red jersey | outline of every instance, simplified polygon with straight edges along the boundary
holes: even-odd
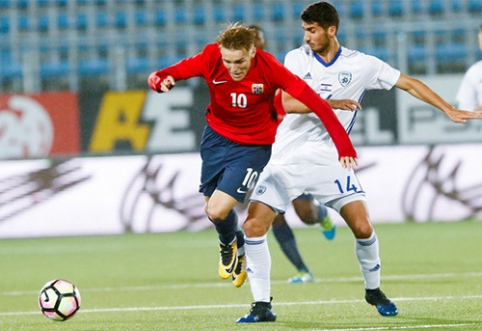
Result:
[[[199,76],[204,78],[208,85],[210,96],[210,103],[207,108],[206,115],[207,122],[213,130],[229,140],[242,144],[272,144],[275,139],[276,130],[279,122],[274,99],[276,90],[280,88],[299,100],[320,117],[333,139],[340,156],[351,156],[356,157],[356,153],[346,133],[329,105],[323,100],[301,79],[293,74],[270,54],[258,48],[247,74],[241,81],[234,81],[223,63],[221,52],[217,43],[213,43],[206,46],[201,53],[181,61],[167,68],[158,71],[154,74],[162,79],[170,75],[176,80],[186,79]]]

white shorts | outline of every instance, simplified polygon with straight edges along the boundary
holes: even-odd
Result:
[[[359,200],[365,201],[365,194],[353,170],[346,170],[340,165],[330,166],[326,166],[315,164],[304,164],[288,165],[268,164],[261,174],[250,198],[250,201],[259,201],[271,207],[277,212],[285,212],[291,201],[304,193],[310,193],[316,199],[339,212],[341,208],[349,202]]]

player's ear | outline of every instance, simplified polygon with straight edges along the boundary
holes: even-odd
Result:
[[[330,26],[327,30],[330,37],[335,37],[337,32],[337,30],[336,26]]]
[[[255,45],[253,45],[250,50],[250,57],[253,58],[255,56],[256,52],[256,47],[253,46]]]

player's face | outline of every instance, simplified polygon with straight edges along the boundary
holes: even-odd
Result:
[[[317,24],[319,23],[309,23],[303,22],[302,26],[305,31],[304,36],[304,40],[309,46],[313,52],[324,55],[328,51],[330,44],[330,29],[326,30],[322,27]]]
[[[255,54],[255,50],[252,46],[250,50],[233,50],[222,47],[220,49],[224,66],[228,69],[231,77],[234,81],[241,81],[247,74],[251,66],[251,61]]]

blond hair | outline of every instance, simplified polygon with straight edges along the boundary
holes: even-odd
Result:
[[[239,22],[231,23],[224,31],[220,33],[216,40],[220,47],[232,50],[249,50],[253,47],[255,43],[256,35],[255,31]]]

